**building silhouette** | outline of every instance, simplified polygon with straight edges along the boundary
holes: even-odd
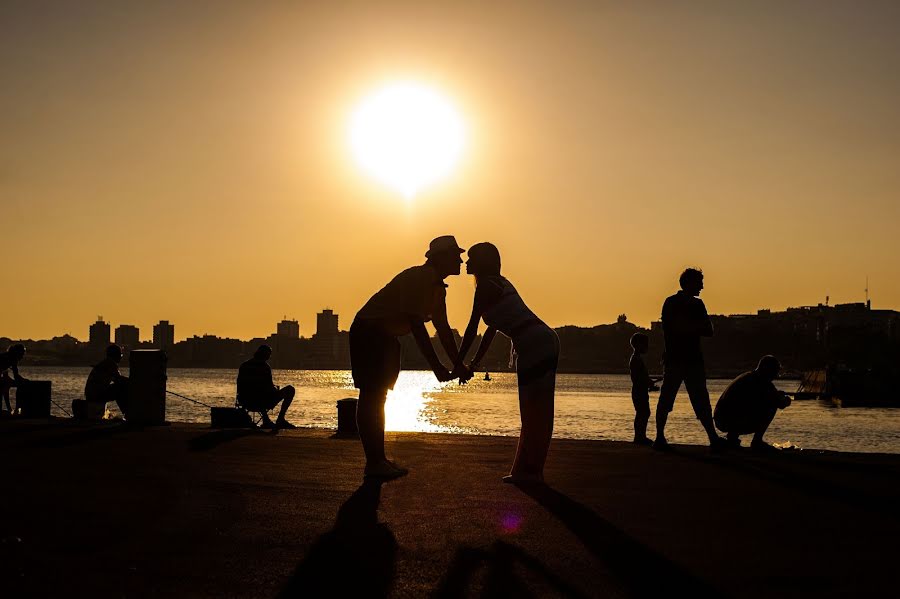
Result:
[[[290,320],[284,319],[277,324],[276,333],[279,337],[286,339],[298,339],[300,336],[300,326],[298,320]]]
[[[312,336],[309,357],[309,364],[315,368],[335,369],[346,368],[345,364],[349,364],[349,340],[348,333],[339,331],[339,316],[330,309],[325,309],[317,315],[317,324],[316,333]]]
[[[324,309],[323,311],[317,314],[317,323],[316,336],[331,337],[336,336],[339,330],[339,319],[338,315],[333,313],[332,309]]]
[[[161,320],[158,324],[153,326],[153,346],[156,348],[165,350],[170,348],[175,345],[174,325],[169,323],[167,320]]]
[[[126,349],[126,350],[135,348],[140,344],[139,333],[139,328],[133,325],[123,324],[115,328],[115,343],[120,346]]]
[[[98,316],[97,321],[89,326],[89,344],[95,348],[100,347],[104,347],[104,348],[110,344],[111,328],[110,323],[103,321],[103,316]]]

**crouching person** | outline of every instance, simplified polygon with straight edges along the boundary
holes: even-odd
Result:
[[[92,368],[86,383],[84,393],[87,405],[82,409],[73,402],[73,411],[77,417],[86,417],[93,413],[104,414],[106,403],[114,401],[127,421],[128,415],[128,390],[129,378],[120,374],[118,366],[122,359],[123,355],[121,348],[114,344],[108,346],[106,350],[106,357]]]
[[[779,375],[781,368],[779,361],[773,356],[768,355],[761,358],[755,370],[742,374],[729,384],[716,404],[714,415],[714,420],[718,429],[726,433],[729,444],[733,446],[740,446],[740,435],[753,434],[751,448],[760,451],[774,450],[772,446],[762,440],[778,409],[784,409],[792,402],[789,396],[776,388],[773,382]]]
[[[237,396],[238,404],[248,411],[261,413],[263,428],[297,428],[292,424],[285,419],[287,411],[293,400],[295,393],[294,387],[289,385],[281,388],[274,385],[271,367],[267,362],[272,353],[272,349],[267,345],[260,345],[253,357],[242,364],[239,368],[237,380]],[[281,405],[279,416],[274,424],[269,417],[268,411],[275,408],[280,401]]]

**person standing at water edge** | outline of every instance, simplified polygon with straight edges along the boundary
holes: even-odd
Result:
[[[425,264],[405,269],[368,300],[356,315],[349,332],[351,366],[354,385],[360,390],[357,406],[357,424],[366,458],[365,476],[372,478],[392,478],[404,475],[407,471],[387,459],[384,448],[384,408],[387,392],[393,388],[401,368],[401,353],[398,337],[412,333],[419,349],[428,362],[438,380],[442,382],[455,378],[443,365],[435,352],[425,327],[425,322],[432,321],[442,345],[453,363],[458,361],[457,347],[448,322],[446,310],[446,285],[443,281],[447,276],[460,274],[462,250],[452,235],[435,238],[430,244]]]
[[[703,301],[699,299],[704,280],[702,271],[688,267],[679,278],[681,290],[666,299],[662,309],[662,323],[665,343],[664,374],[656,412],[657,434],[653,448],[661,450],[668,449],[665,430],[668,415],[672,409],[680,387],[683,381],[696,416],[703,426],[708,436],[711,448],[718,449],[724,447],[725,439],[719,437],[714,426],[706,379],[705,367],[701,347],[701,337],[713,336],[713,328]]]
[[[279,388],[273,382],[272,370],[267,361],[271,357],[272,351],[270,346],[263,344],[258,347],[253,357],[240,365],[237,380],[237,399],[239,404],[248,411],[261,413],[263,428],[283,428],[292,429],[297,427],[286,420],[286,413],[292,402],[295,395],[295,390],[293,386],[289,385]],[[280,401],[282,405],[277,419],[274,424],[268,416],[268,411],[274,408]]]
[[[776,388],[773,382],[780,374],[781,366],[776,357],[768,355],[761,358],[755,371],[743,373],[730,383],[717,402],[714,413],[714,420],[719,430],[727,433],[727,439],[730,445],[739,447],[741,434],[754,434],[750,448],[757,451],[770,451],[776,449],[764,441],[763,437],[778,410],[788,407],[791,403],[790,397]]]
[[[473,376],[498,331],[510,338],[517,357],[516,364],[521,424],[520,438],[510,474],[502,478],[506,483],[543,482],[543,471],[553,432],[555,383],[560,348],[557,333],[542,321],[527,307],[515,288],[500,272],[501,262],[498,249],[491,243],[478,243],[468,250],[467,272],[476,278],[476,287],[472,313],[461,344],[455,370],[462,372],[460,381],[464,382]],[[472,361],[467,368],[460,365],[473,343],[481,318],[488,327]]]
[[[20,344],[14,344],[8,348],[6,352],[0,354],[0,397],[5,403],[7,411],[11,414],[12,410],[10,402],[10,389],[28,381],[18,373],[18,363],[23,359],[26,352],[24,345]],[[7,373],[8,369],[12,371],[12,377]]]
[[[648,352],[649,340],[646,334],[636,333],[630,338],[630,344],[633,349],[633,353],[629,361],[629,366],[632,385],[631,395],[635,409],[634,430],[634,437],[633,442],[637,444],[649,445],[653,442],[646,435],[647,426],[650,417],[649,392],[658,390],[654,380],[650,377],[642,356]]]

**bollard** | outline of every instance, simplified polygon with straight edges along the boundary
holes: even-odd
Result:
[[[358,431],[356,421],[356,414],[357,398],[345,398],[337,401],[338,425],[337,434],[342,435],[354,436],[358,435]]]
[[[52,388],[52,381],[46,381],[30,380],[19,385],[16,390],[16,407],[21,411],[21,415],[26,418],[50,418],[50,411]]]
[[[167,356],[163,350],[132,350],[129,355],[129,384],[127,412],[124,416],[129,423],[145,425],[165,425],[166,377],[166,366]]]

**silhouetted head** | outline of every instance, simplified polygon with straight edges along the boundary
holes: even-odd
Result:
[[[26,352],[25,346],[22,344],[15,344],[8,347],[7,353],[17,362],[21,360],[24,356]]]
[[[265,344],[261,344],[254,353],[254,357],[260,359],[264,361],[268,360],[271,356],[272,352],[272,348]]]
[[[123,356],[122,350],[119,346],[115,344],[110,344],[106,349],[106,356],[116,362],[120,362]]]
[[[679,281],[681,288],[687,293],[693,296],[699,296],[700,292],[703,288],[703,282],[704,276],[701,269],[687,268],[680,276]]]
[[[484,276],[499,275],[501,271],[501,260],[499,252],[496,246],[488,242],[482,242],[472,246],[468,251],[467,269],[467,273],[474,276]]]
[[[647,335],[642,333],[634,333],[630,339],[630,344],[633,349],[638,353],[645,353],[648,349],[649,343],[649,339]]]
[[[779,360],[775,357],[771,355],[766,355],[761,358],[755,370],[760,373],[766,380],[774,380],[780,375],[781,367]]]
[[[434,267],[442,278],[451,275],[459,275],[462,262],[460,255],[465,252],[457,243],[454,236],[450,235],[445,235],[432,240],[428,250],[425,255],[427,259],[426,263]]]

